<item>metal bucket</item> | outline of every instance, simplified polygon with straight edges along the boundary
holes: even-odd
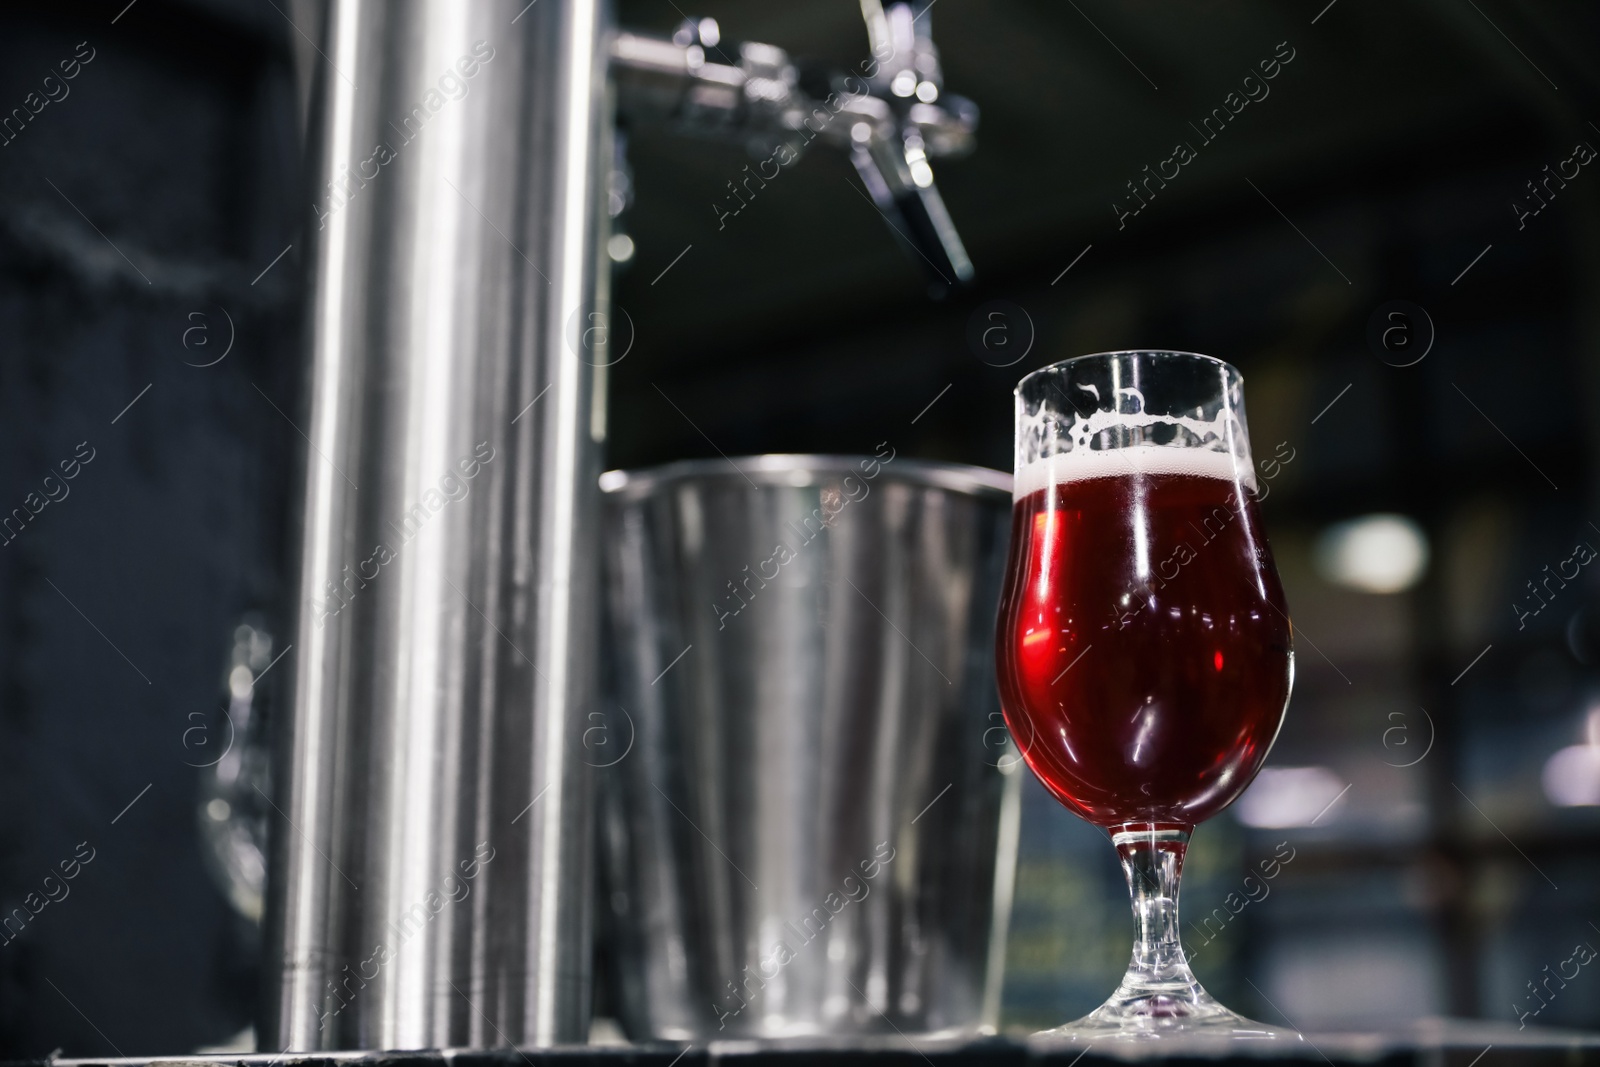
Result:
[[[590,717],[585,759],[597,768],[610,908],[603,908],[620,1020],[633,1039],[991,1033],[996,1026],[1019,812],[1020,772],[1001,721],[994,676],[993,631],[1010,526],[1010,477],[992,470],[898,459],[884,446],[874,457],[768,456],[678,464],[604,475],[611,704]]]

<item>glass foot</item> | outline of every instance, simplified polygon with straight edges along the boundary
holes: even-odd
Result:
[[[1223,1007],[1200,986],[1187,963],[1177,931],[1177,889],[1189,835],[1187,827],[1149,825],[1136,828],[1120,827],[1111,834],[1129,884],[1136,927],[1136,940],[1129,968],[1116,992],[1100,1008],[1076,1021],[1035,1036],[1048,1040],[1059,1039],[1086,1044],[1103,1041],[1171,1039],[1199,1042],[1245,1040],[1302,1042],[1299,1032],[1249,1020]]]
[[[1078,1020],[1035,1035],[1047,1039],[1061,1039],[1084,1044],[1106,1041],[1135,1041],[1156,1039],[1235,1040],[1254,1040],[1298,1043],[1304,1040],[1298,1032],[1250,1020],[1224,1007],[1192,980],[1160,983],[1124,983],[1105,1004]]]

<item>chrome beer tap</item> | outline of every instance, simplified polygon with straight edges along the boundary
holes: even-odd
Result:
[[[970,283],[974,270],[935,183],[932,161],[970,153],[979,111],[970,100],[945,92],[937,48],[932,41],[930,4],[862,2],[871,55],[851,70],[804,70],[780,47],[751,41],[728,47],[714,18],[687,18],[669,39],[622,30],[610,48],[622,121],[659,124],[685,134],[742,143],[758,163],[729,184],[726,214],[719,210],[718,223],[742,209],[741,188],[762,187],[817,142],[847,153],[875,204],[899,241],[915,254],[938,293]]]

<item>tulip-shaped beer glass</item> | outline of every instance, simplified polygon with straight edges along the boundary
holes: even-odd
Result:
[[[999,681],[1007,724],[1033,772],[1068,810],[1108,831],[1127,876],[1137,933],[1130,968],[1114,995],[1092,1014],[1049,1033],[1086,1041],[1185,1034],[1294,1039],[1297,1035],[1243,1019],[1212,999],[1195,980],[1180,945],[1176,898],[1191,829],[1238,798],[1260,768],[1281,726],[1293,678],[1292,627],[1260,522],[1239,372],[1213,357],[1166,351],[1125,351],[1079,357],[1046,367],[1022,379],[1016,391],[1016,484],[1010,556],[997,633]]]

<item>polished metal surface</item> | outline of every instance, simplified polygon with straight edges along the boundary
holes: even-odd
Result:
[[[597,767],[608,888],[606,920],[623,1024],[634,1040],[985,1032],[996,1026],[1018,821],[1021,767],[1001,722],[994,676],[994,626],[1010,523],[1010,477],[998,472],[902,459],[886,444],[872,457],[764,456],[605,474],[608,633],[614,696],[585,731],[586,759]]]
[[[593,693],[600,392],[595,377],[606,356],[574,343],[584,316],[604,313],[595,255],[604,238],[598,160],[610,161],[603,58],[608,17],[596,0],[333,0],[328,6],[310,140],[315,181],[311,260],[309,405],[294,418],[308,442],[293,650],[279,669],[293,671],[291,706],[278,742],[262,1046],[290,1050],[538,1045],[583,1039],[589,986],[589,772],[573,743]]]
[[[271,789],[271,760],[266,692],[256,683],[284,653],[276,649],[271,632],[252,613],[236,625],[226,669],[226,705],[218,708],[222,718],[192,711],[183,735],[184,763],[199,770],[197,818],[206,866],[236,911],[255,925],[261,924],[264,908],[268,827],[273,814],[269,801]]]
[[[970,283],[974,270],[936,186],[931,160],[965,155],[973,150],[979,109],[968,99],[945,93],[928,0],[892,3],[886,10],[879,0],[864,0],[862,7],[871,54],[851,69],[812,73],[807,79],[783,48],[761,42],[725,43],[716,19],[687,17],[670,39],[627,31],[616,34],[609,49],[621,114],[635,124],[661,125],[688,134],[745,144],[754,162],[715,194],[719,219],[742,210],[743,203],[817,142],[845,151],[887,223],[940,292]],[[735,52],[739,62],[713,62],[711,55],[731,60]]]

